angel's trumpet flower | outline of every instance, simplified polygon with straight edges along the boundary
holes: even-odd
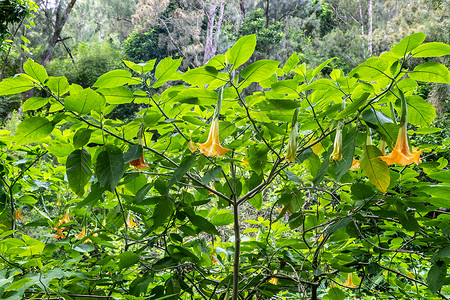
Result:
[[[200,151],[203,155],[210,157],[220,157],[226,154],[230,149],[225,148],[220,145],[219,134],[219,119],[218,119],[220,112],[222,102],[223,94],[223,88],[219,95],[216,107],[214,113],[207,141],[202,144],[197,144]]]
[[[131,164],[134,168],[139,169],[149,168],[149,166],[145,163],[143,155],[143,153],[141,157],[130,162],[130,166]],[[143,142],[143,138],[145,127],[145,125],[141,124],[141,125],[138,132],[138,137],[139,141],[138,143],[142,148]]]
[[[295,162],[297,147],[298,127],[298,123],[297,119],[298,113],[298,109],[296,109],[294,114],[291,131],[290,133],[287,147],[286,160],[290,162]]]
[[[402,92],[400,90],[400,96],[402,107],[402,116],[399,124],[400,126],[397,139],[396,144],[392,152],[388,155],[378,157],[385,162],[390,165],[396,163],[400,164],[405,166],[411,163],[419,164],[420,156],[423,150],[416,151],[410,152],[408,140],[407,135],[407,121],[406,123],[407,115],[407,105],[406,100]]]

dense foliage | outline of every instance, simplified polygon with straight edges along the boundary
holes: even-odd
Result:
[[[298,54],[292,54],[284,64],[267,58],[248,63],[256,47],[256,35],[243,36],[224,54],[216,55],[206,65],[183,72],[177,71],[183,60],[167,57],[156,63],[155,59],[142,63],[124,62],[127,68],[104,73],[88,88],[70,82],[63,76],[48,76],[46,69],[30,59],[23,66],[23,74],[0,81],[0,95],[18,94],[34,88],[43,96],[25,100],[23,110],[28,113],[14,131],[1,129],[0,214],[0,299],[53,296],[74,299],[79,295],[123,299],[342,299],[353,297],[360,299],[447,299],[450,295],[450,282],[447,272],[450,255],[448,159],[441,157],[449,151],[449,136],[422,143],[407,136],[439,133],[442,129],[430,126],[436,116],[434,107],[417,94],[418,82],[450,84],[448,67],[432,59],[450,54],[450,46],[439,42],[424,43],[425,33],[416,33],[404,38],[389,51],[368,59],[348,73],[332,68],[324,75],[323,70],[333,62],[333,57],[312,68],[301,61]],[[118,104],[138,103],[140,109],[133,120],[125,122],[106,117]]]

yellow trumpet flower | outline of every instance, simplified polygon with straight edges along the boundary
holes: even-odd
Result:
[[[128,216],[126,222],[128,227],[131,228],[136,226],[136,224],[133,220],[131,214],[128,214]]]
[[[224,155],[231,150],[225,148],[220,145],[219,136],[219,122],[218,117],[214,117],[211,123],[211,125],[208,138],[206,142],[202,144],[197,144],[201,153],[206,156],[211,157],[219,157]]]
[[[349,273],[348,276],[347,281],[342,285],[350,288],[357,288],[357,287],[353,282],[352,273]]]
[[[137,159],[130,162],[130,166],[131,164],[134,168],[139,169],[149,168],[150,167],[146,164],[144,160],[143,155],[141,157]]]
[[[21,209],[20,207],[16,210],[15,215],[15,219],[21,219],[21,220],[25,218],[26,217],[21,214]]]
[[[293,126],[291,130],[288,142],[287,149],[286,157],[285,157],[288,162],[295,162],[297,147],[298,124],[297,122],[296,122]]]
[[[385,162],[390,165],[396,163],[400,164],[405,166],[411,163],[415,163],[418,165],[420,158],[420,156],[423,150],[416,151],[410,152],[407,134],[406,121],[400,127],[397,139],[396,144],[392,152],[388,155],[378,157]]]
[[[336,130],[336,134],[333,147],[334,147],[333,151],[330,157],[333,160],[342,160],[342,125],[339,124]]]

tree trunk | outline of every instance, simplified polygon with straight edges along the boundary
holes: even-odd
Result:
[[[224,8],[225,4],[225,0],[221,0],[219,9],[219,13],[217,21],[216,26],[215,36],[213,44],[213,51],[212,56],[216,55],[217,50],[220,36],[221,30],[221,25],[223,20]]]
[[[362,36],[364,36],[364,22],[362,9],[361,0],[358,0],[359,11],[360,17],[361,33]],[[366,57],[364,49],[364,40],[362,43],[363,54],[363,58],[366,59]]]
[[[216,4],[210,4],[209,10],[207,16],[208,20],[206,33],[205,52],[204,50],[203,64],[206,64],[216,53],[218,45],[219,40],[222,21],[224,12],[225,0],[220,0],[219,14],[216,22],[216,8],[217,8]],[[215,29],[215,34],[213,33]]]
[[[265,28],[268,28],[269,26],[269,10],[270,0],[266,0],[265,16],[266,19]]]
[[[42,65],[45,67],[47,63],[53,54],[54,48],[60,39],[61,32],[68,18],[68,17],[76,2],[76,0],[70,0],[63,12],[61,15],[62,6],[60,1],[57,9],[55,21],[54,22],[53,33],[49,40],[48,48],[45,51],[42,57]],[[47,20],[48,23],[53,23],[52,20]]]
[[[208,20],[207,24],[206,37],[204,56],[203,60],[203,64],[204,64],[213,56],[212,51],[213,53],[213,36],[214,26],[215,20],[216,6],[215,4],[210,4],[209,9],[207,16]]]
[[[368,0],[368,14],[369,22],[368,27],[369,25],[368,32],[368,50],[371,57],[373,53],[373,46],[372,27],[373,23],[372,14],[372,0]]]

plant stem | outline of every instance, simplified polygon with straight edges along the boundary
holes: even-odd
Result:
[[[240,235],[239,212],[239,204],[235,202],[234,202],[233,206],[234,212],[234,226],[235,248],[234,255],[233,278],[233,291],[232,300],[237,300],[238,298],[239,282],[239,274],[240,252],[240,241],[241,243]]]

